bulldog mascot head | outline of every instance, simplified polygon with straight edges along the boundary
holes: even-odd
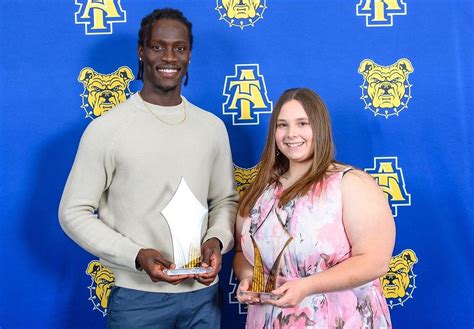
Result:
[[[407,289],[410,284],[410,276],[409,274],[412,270],[414,264],[418,262],[417,257],[413,250],[407,249],[398,255],[392,258],[389,266],[389,270],[385,276],[381,278],[381,282],[383,291],[386,298],[401,298],[405,297],[407,293]]]
[[[95,295],[99,299],[101,308],[107,309],[108,301],[109,296],[113,285],[115,280],[114,275],[109,269],[105,267],[98,261],[91,261],[88,265],[86,272],[93,280],[95,284]]]
[[[371,100],[374,108],[399,108],[404,97],[407,86],[407,79],[410,73],[414,72],[411,62],[407,59],[404,58],[399,60],[395,64],[388,66],[382,66],[377,64],[371,60],[367,59],[363,60],[360,64],[358,71],[364,78],[367,82],[367,93]]]
[[[83,97],[87,97],[87,103],[91,106],[94,117],[98,117],[107,111],[126,100],[126,93],[128,89],[130,81],[134,80],[134,76],[130,68],[123,66],[113,73],[107,74],[102,74],[97,72],[91,68],[87,67],[81,70],[78,79],[78,81],[83,83],[85,90]]]
[[[256,177],[259,169],[258,165],[254,167],[248,169],[240,167],[234,164],[234,174],[236,185],[236,189],[241,197],[245,192],[249,186],[253,181]]]
[[[234,18],[238,19],[255,18],[257,10],[260,4],[260,0],[222,0],[222,3],[227,12],[227,16],[232,19]]]

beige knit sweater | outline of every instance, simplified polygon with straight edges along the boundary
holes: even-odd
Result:
[[[183,103],[174,107],[145,106],[139,95],[135,94],[112,110],[90,123],[84,133],[62,197],[59,212],[60,224],[67,235],[87,251],[100,258],[103,264],[114,272],[116,285],[137,290],[160,292],[184,292],[205,287],[192,279],[177,285],[172,285],[165,282],[153,283],[146,273],[135,270],[135,259],[140,248],[154,248],[161,252],[166,259],[173,260],[173,249],[170,231],[167,223],[160,212],[169,202],[183,177],[194,195],[204,207],[208,207],[209,212],[201,231],[202,241],[216,236],[223,244],[223,253],[229,251],[233,244],[233,230],[238,198],[234,188],[233,168],[227,132],[222,121],[213,115],[191,104],[183,96]],[[180,124],[171,125],[161,122],[156,115],[165,120],[179,122],[183,116],[183,105],[186,112],[186,120]],[[154,116],[149,111],[156,111]]]

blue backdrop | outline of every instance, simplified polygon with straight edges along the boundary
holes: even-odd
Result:
[[[364,169],[375,177],[389,199],[397,225],[397,240],[389,273],[381,279],[390,308],[395,328],[470,328],[474,327],[473,296],[473,180],[472,176],[473,146],[474,3],[470,0],[306,0],[241,0],[172,1],[118,0],[33,1],[11,0],[0,3],[2,118],[0,122],[1,186],[0,257],[2,261],[0,291],[0,328],[104,328],[107,299],[101,295],[114,280],[87,272],[88,264],[96,259],[81,249],[65,236],[57,221],[58,203],[82,133],[88,123],[111,106],[89,97],[92,89],[113,93],[112,106],[141,89],[140,81],[120,79],[120,70],[131,70],[135,76],[137,67],[137,34],[141,18],[157,7],[171,6],[181,9],[194,25],[195,44],[193,49],[189,86],[182,92],[191,102],[216,114],[227,124],[236,170],[236,182],[239,189],[251,180],[262,151],[272,106],[282,91],[290,87],[305,86],[316,90],[327,103],[333,123],[338,159]],[[224,328],[243,328],[246,310],[235,302],[234,294],[236,282],[230,268],[232,255],[226,255],[221,277]],[[98,75],[99,86],[90,86],[79,74],[84,68]],[[109,86],[108,80],[119,77],[117,86]]]

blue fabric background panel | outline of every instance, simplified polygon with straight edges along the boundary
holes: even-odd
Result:
[[[0,129],[1,209],[3,219],[0,223],[1,245],[0,328],[104,328],[108,299],[114,277],[112,272],[66,237],[58,224],[57,213],[60,197],[83,131],[90,122],[141,89],[141,82],[135,79],[138,67],[137,34],[141,18],[157,7],[177,7],[193,22],[195,40],[189,70],[189,85],[183,89],[184,96],[199,107],[210,110],[225,122],[229,134],[236,172],[236,184],[240,191],[253,179],[264,145],[273,106],[280,93],[291,87],[309,87],[318,92],[326,102],[331,115],[338,160],[355,165],[373,175],[387,196],[396,220],[397,234],[395,250],[388,274],[381,281],[395,328],[470,328],[474,325],[472,276],[473,224],[473,149],[474,6],[471,0],[438,0],[429,2],[408,0],[378,1],[242,0],[248,7],[239,10],[234,1],[213,0],[209,1],[164,0],[159,2],[112,0],[99,4],[91,0],[59,1],[2,1],[0,13],[2,44],[0,71],[3,101]],[[235,296],[237,282],[231,270],[232,252],[225,255],[219,283],[222,294],[222,322],[225,328],[244,328],[246,307],[237,303]]]

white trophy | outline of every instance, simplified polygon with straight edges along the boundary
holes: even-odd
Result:
[[[201,230],[203,222],[208,213],[208,209],[202,205],[189,188],[184,178],[181,178],[178,188],[169,202],[161,212],[168,223],[170,229],[173,242],[174,263],[176,264],[176,269],[165,269],[164,272],[167,275],[204,274],[212,271],[212,267],[201,267]]]

